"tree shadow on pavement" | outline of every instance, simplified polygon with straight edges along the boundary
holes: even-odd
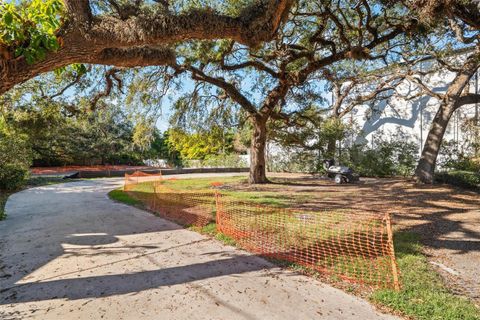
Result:
[[[212,254],[198,254],[219,251],[219,246],[199,248],[183,261],[183,250],[193,250],[210,240],[184,229],[178,225],[126,205],[105,200],[105,194],[102,190],[113,189],[108,185],[99,190],[93,181],[83,181],[77,183],[82,193],[75,189],[53,187],[26,190],[10,203],[9,218],[0,227],[0,305],[15,303],[42,301],[52,299],[77,299],[101,297],[132,293],[215,277],[233,276],[248,272],[272,268],[273,265],[258,257],[226,251]],[[174,250],[179,265],[173,265],[170,256]],[[16,200],[28,198],[28,203]],[[96,206],[95,210],[84,210]],[[48,194],[48,199],[42,198]],[[89,197],[82,200],[85,195]]]

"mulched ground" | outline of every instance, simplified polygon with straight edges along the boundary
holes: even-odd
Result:
[[[258,186],[250,186],[240,183],[229,186],[238,190],[275,192],[280,199],[291,201],[294,206],[305,208],[326,209],[337,209],[348,208],[357,209],[359,214],[363,212],[389,212],[394,214],[395,230],[411,231],[420,234],[430,262],[447,279],[446,283],[456,292],[471,298],[480,306],[480,193],[444,185],[418,185],[406,179],[363,179],[360,183],[352,185],[336,185],[332,182],[307,175],[275,174],[274,184]],[[302,199],[301,203],[298,202],[297,198]]]

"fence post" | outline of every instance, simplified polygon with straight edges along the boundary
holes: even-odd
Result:
[[[157,192],[157,181],[153,183],[153,209],[152,209],[156,214],[157,210],[156,208]]]
[[[221,213],[221,205],[220,198],[221,196],[218,190],[215,190],[215,194],[216,212],[216,226],[217,232],[221,232],[222,230],[221,225],[221,221],[220,217]]]
[[[394,283],[394,288],[396,291],[400,291],[399,275],[398,268],[396,261],[394,248],[393,237],[392,223],[391,214],[386,212],[385,216],[386,226],[388,238],[388,245],[390,253],[390,257],[392,270]]]
[[[127,185],[129,177],[130,176],[126,173],[125,172],[124,184],[123,191],[126,192],[127,190]]]

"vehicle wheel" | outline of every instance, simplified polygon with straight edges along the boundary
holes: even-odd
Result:
[[[337,174],[334,179],[335,183],[337,184],[341,184],[343,181],[343,179],[341,175],[339,174]]]

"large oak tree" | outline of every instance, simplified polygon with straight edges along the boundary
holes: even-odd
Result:
[[[331,67],[341,61],[367,60],[371,62],[371,67],[375,67],[377,62],[386,63],[394,57],[391,50],[402,43],[401,36],[417,27],[419,23],[408,15],[408,11],[401,5],[385,7],[381,1],[334,1],[325,0],[313,2],[302,1],[294,8],[288,21],[282,28],[275,39],[259,48],[249,48],[235,41],[228,41],[195,43],[179,48],[178,62],[171,64],[172,76],[188,74],[197,84],[186,99],[182,100],[176,105],[182,107],[180,114],[184,117],[186,113],[194,111],[203,112],[223,104],[222,100],[226,100],[239,107],[251,122],[253,129],[251,148],[250,183],[268,183],[266,175],[265,153],[267,137],[267,124],[270,119],[289,121],[307,101],[296,103],[301,100],[315,99],[315,95],[305,94],[325,79],[324,73]]]

